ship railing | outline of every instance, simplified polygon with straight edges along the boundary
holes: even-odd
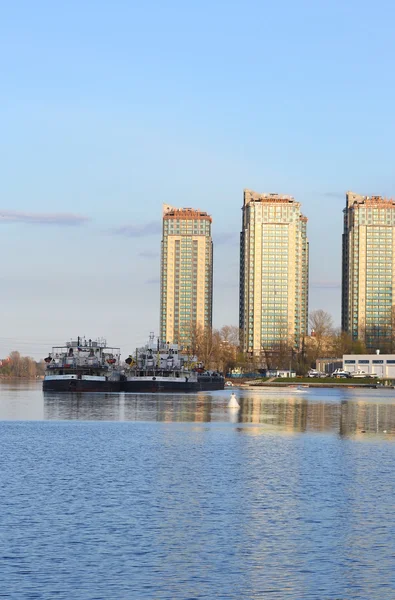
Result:
[[[47,365],[47,369],[71,368],[86,369],[97,368],[104,369],[108,369],[109,365],[103,363],[95,359],[91,360],[88,359],[84,360],[72,359],[68,358],[66,359],[60,359],[52,362]]]
[[[134,366],[127,370],[137,376],[147,377],[152,376],[179,377],[181,378],[189,375],[192,371],[185,369],[180,368],[180,369],[153,368],[141,368]]]

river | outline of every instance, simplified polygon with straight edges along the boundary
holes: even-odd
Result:
[[[300,392],[285,389],[235,390],[241,407],[239,411],[227,409],[230,391],[184,395],[152,395],[98,394],[92,395],[42,394],[40,382],[0,383],[0,454],[1,458],[0,599],[47,600],[207,599],[379,600],[395,598],[394,448],[395,434],[395,390],[307,389]]]

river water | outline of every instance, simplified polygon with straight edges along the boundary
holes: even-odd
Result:
[[[40,383],[0,383],[0,599],[26,600],[228,599],[335,600],[385,600],[395,598],[394,448],[395,434],[395,390],[320,389],[236,391],[241,407],[238,412],[227,408],[230,391],[184,395],[42,395]]]

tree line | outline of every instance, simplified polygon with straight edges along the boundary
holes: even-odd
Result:
[[[0,372],[0,377],[7,378],[35,378],[44,375],[45,365],[43,361],[37,362],[32,357],[23,356],[22,357],[18,351],[12,351],[7,358],[1,361]]]
[[[217,370],[225,374],[236,367],[243,372],[258,372],[267,369],[293,369],[297,374],[304,375],[311,368],[315,367],[318,358],[336,358],[341,359],[344,354],[362,354],[369,353],[364,340],[368,338],[368,331],[363,339],[353,340],[351,335],[334,326],[332,316],[326,311],[320,309],[311,312],[309,316],[309,324],[310,334],[296,341],[287,334],[287,326],[277,328],[281,332],[280,341],[267,347],[262,346],[260,356],[242,352],[241,333],[237,326],[225,326],[220,329],[204,328],[198,325],[187,332],[189,341],[189,345],[183,351],[195,357],[209,369]],[[385,335],[382,330],[379,335],[371,344],[371,337],[369,346],[379,350],[383,353],[395,352],[395,318],[392,337],[392,330]]]

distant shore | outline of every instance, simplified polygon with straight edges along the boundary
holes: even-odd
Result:
[[[231,379],[226,380],[234,385],[226,386],[229,390],[233,387],[244,389],[282,388],[302,387],[315,388],[368,388],[372,389],[384,387],[391,389],[394,385],[395,381],[390,380],[382,381],[374,379],[365,379],[363,380],[355,378],[342,379],[326,378],[323,380],[317,380],[313,378],[301,377],[289,379],[284,378],[255,380],[241,379],[239,382]]]
[[[13,381],[11,380],[18,381],[36,381],[43,380],[45,376],[41,375],[34,377],[21,376],[9,375],[4,375],[0,374],[0,381]]]
[[[297,387],[312,388],[336,388],[340,387],[351,388],[370,388],[372,389],[384,387],[389,389],[393,387],[389,385],[386,386],[374,383],[349,383],[345,382],[321,383],[280,383],[272,382],[267,384],[261,383],[263,384],[233,384],[233,387],[244,389],[253,389],[276,388],[293,388]],[[227,389],[233,389],[230,385]]]

